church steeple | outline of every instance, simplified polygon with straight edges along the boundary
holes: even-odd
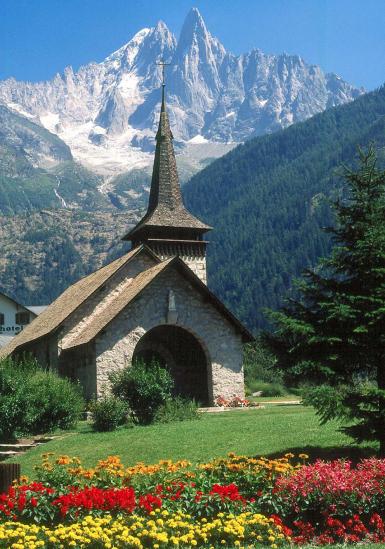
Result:
[[[184,206],[180,188],[173,144],[173,137],[170,127],[165,98],[165,84],[163,79],[162,88],[162,98],[159,124],[156,136],[156,146],[151,185],[148,208],[144,218],[122,239],[132,241],[132,247],[145,243],[163,258],[179,255],[193,268],[196,262],[200,263],[204,262],[204,274],[200,277],[206,281],[205,268],[205,252],[206,244],[203,240],[203,234],[212,228],[203,223],[189,212]]]

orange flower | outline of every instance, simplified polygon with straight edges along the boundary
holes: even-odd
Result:
[[[71,459],[70,457],[66,455],[61,455],[63,456],[58,456],[60,457],[56,459],[56,464],[61,465],[67,465],[71,463]]]

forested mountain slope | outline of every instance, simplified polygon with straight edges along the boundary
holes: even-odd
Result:
[[[328,237],[320,228],[332,224],[330,202],[341,190],[341,180],[336,170],[342,163],[352,165],[359,145],[364,147],[373,141],[380,149],[380,157],[384,158],[385,132],[385,86],[376,91],[365,95],[349,104],[330,109],[308,120],[271,135],[250,140],[214,162],[191,179],[184,189],[185,202],[193,213],[216,228],[209,235],[210,244],[208,253],[209,285],[250,328],[259,329],[267,324],[262,311],[264,307],[278,308],[289,289],[293,278],[298,276],[305,267],[314,265],[319,257],[327,254],[331,244]]]

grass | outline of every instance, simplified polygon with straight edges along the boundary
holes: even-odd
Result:
[[[301,401],[301,397],[300,397],[296,395],[289,394],[289,395],[270,397],[266,396],[254,397],[248,397],[248,399],[255,402],[262,403],[268,402],[269,403],[284,402]]]
[[[86,422],[81,422],[76,432],[64,433],[58,438],[26,453],[17,460],[21,463],[22,473],[33,477],[33,466],[41,461],[41,452],[52,452],[80,457],[85,466],[90,466],[109,455],[119,455],[126,466],[139,461],[152,463],[164,458],[177,459],[185,458],[195,462],[209,460],[215,457],[223,456],[232,451],[239,454],[275,456],[290,452],[296,453],[305,452],[312,457],[331,458],[349,455],[355,457],[374,453],[374,449],[351,446],[349,438],[338,431],[338,424],[333,422],[320,426],[312,408],[297,406],[273,406],[257,410],[248,410],[210,414],[204,414],[200,420],[179,422],[123,429],[110,433],[94,433]]]

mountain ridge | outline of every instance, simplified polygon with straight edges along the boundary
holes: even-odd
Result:
[[[265,54],[257,49],[237,56],[226,50],[219,40],[212,36],[198,10],[194,7],[187,15],[178,40],[161,20],[155,27],[142,29],[129,41],[99,63],[91,62],[75,71],[69,67],[49,81],[35,83],[19,82],[12,78],[0,82],[0,103],[32,119],[59,137],[69,146],[76,161],[104,176],[110,177],[132,169],[144,168],[151,164],[160,100],[161,68],[156,64],[162,58],[171,63],[167,77],[167,91],[170,116],[177,147],[181,152],[194,146],[197,142],[217,145],[203,159],[221,153],[219,145],[223,145],[224,150],[253,136],[276,130],[307,118],[329,107],[350,101],[361,94],[364,90],[353,87],[334,74],[324,74],[319,67],[305,63],[299,56]]]

